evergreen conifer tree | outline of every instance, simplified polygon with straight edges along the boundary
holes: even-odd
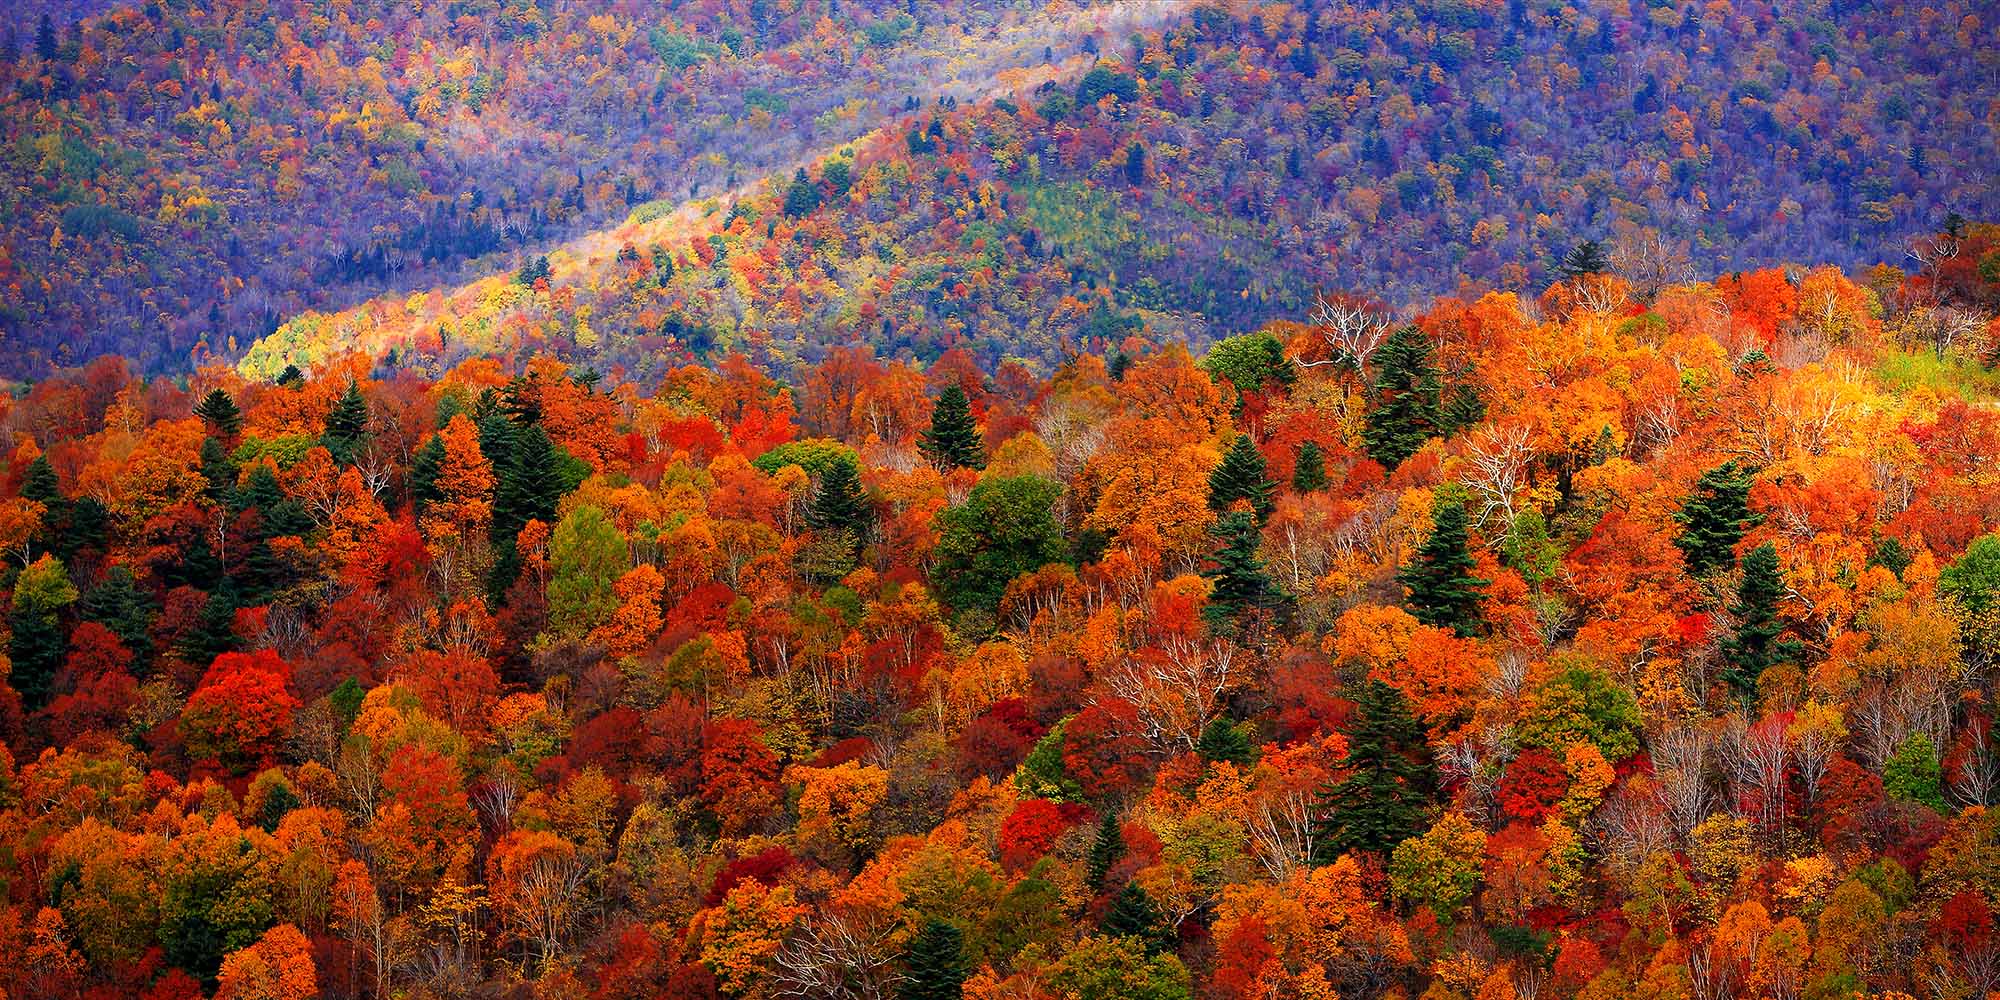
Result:
[[[434,434],[413,454],[408,475],[408,489],[415,513],[421,517],[427,505],[442,499],[442,494],[436,485],[443,468],[445,453],[442,436]]]
[[[1601,274],[1609,270],[1611,265],[1609,254],[1603,243],[1596,240],[1585,240],[1566,253],[1559,264],[1559,271],[1565,279],[1573,279],[1587,275]]]
[[[1210,763],[1228,762],[1243,767],[1251,766],[1257,760],[1257,753],[1241,726],[1233,723],[1226,717],[1218,716],[1207,724],[1201,732],[1197,746],[1197,753],[1200,758]]]
[[[1292,484],[1295,491],[1302,494],[1317,492],[1327,486],[1327,475],[1323,454],[1316,442],[1307,441],[1299,447],[1295,462]]]
[[[1260,536],[1255,520],[1248,512],[1234,511],[1220,516],[1210,533],[1221,541],[1221,548],[1212,555],[1213,565],[1201,572],[1214,583],[1203,615],[1213,629],[1224,634],[1234,634],[1243,616],[1272,605],[1275,589],[1257,553]]]
[[[1741,470],[1733,460],[1702,474],[1695,490],[1675,516],[1683,530],[1674,542],[1684,555],[1688,573],[1698,577],[1733,564],[1735,547],[1748,529],[1760,524],[1763,516],[1751,512],[1747,502],[1754,474],[1747,470]]]
[[[807,524],[818,531],[851,531],[859,542],[864,541],[872,520],[872,513],[861,485],[857,469],[851,460],[841,459],[829,463],[806,510]]]
[[[1778,639],[1785,626],[1777,617],[1778,603],[1786,592],[1774,544],[1767,542],[1745,554],[1742,566],[1743,571],[1731,612],[1737,623],[1735,632],[1723,642],[1724,678],[1746,703],[1755,698],[1758,679],[1772,665],[1797,657],[1803,650],[1798,642]]]
[[[143,663],[151,649],[150,629],[155,616],[155,605],[149,594],[140,588],[132,571],[121,564],[108,570],[100,583],[80,601],[81,618],[101,625],[116,635],[134,656],[135,662]]]
[[[1417,556],[1398,573],[1398,581],[1406,588],[1414,616],[1427,625],[1450,628],[1461,637],[1477,634],[1484,624],[1480,609],[1481,589],[1490,581],[1470,575],[1476,564],[1468,548],[1466,513],[1462,502],[1441,499],[1433,505],[1433,530],[1418,550]]]
[[[1377,351],[1373,359],[1377,372],[1373,404],[1366,417],[1363,442],[1369,457],[1391,470],[1419,450],[1430,437],[1438,433],[1442,392],[1439,373],[1432,363],[1430,343],[1415,326],[1405,326],[1390,336]]]
[[[898,990],[898,1000],[958,1000],[963,994],[963,985],[972,971],[963,953],[963,934],[954,924],[932,917],[911,940],[904,957],[905,977]]]
[[[1115,811],[1107,808],[1101,817],[1098,830],[1087,857],[1088,888],[1094,892],[1102,886],[1111,869],[1127,852],[1122,833],[1122,826]]]
[[[810,179],[802,166],[796,172],[786,192],[783,203],[783,211],[789,217],[797,218],[809,215],[820,206],[821,198],[819,189]]]
[[[1347,774],[1323,788],[1316,804],[1314,862],[1327,864],[1349,850],[1370,851],[1386,855],[1397,843],[1421,831],[1437,776],[1424,729],[1402,692],[1376,678],[1366,680],[1358,694],[1354,720],[1348,732]]]
[[[194,408],[193,413],[207,424],[212,434],[226,439],[235,437],[241,428],[242,413],[228,391],[218,388],[208,393]]]
[[[1226,512],[1236,500],[1248,501],[1259,523],[1268,517],[1274,506],[1273,498],[1274,486],[1269,478],[1265,459],[1246,434],[1239,434],[1222,460],[1212,472],[1209,481],[1209,506],[1213,511]]]
[[[327,420],[321,441],[336,462],[342,465],[352,464],[359,455],[367,431],[368,415],[367,403],[356,383],[350,381],[348,388],[336,403]]]
[[[45,508],[54,508],[63,501],[57,475],[45,453],[37,456],[29,466],[19,492],[20,497],[44,504]]]
[[[934,407],[930,426],[922,435],[920,449],[938,470],[947,472],[954,468],[982,469],[985,465],[984,440],[974,421],[966,395],[958,384],[950,384],[942,390]]]
[[[1162,914],[1149,895],[1135,882],[1128,882],[1113,899],[1100,924],[1100,929],[1109,936],[1134,938],[1143,944],[1148,954],[1158,954],[1170,948],[1174,942],[1171,929],[1167,928]]]

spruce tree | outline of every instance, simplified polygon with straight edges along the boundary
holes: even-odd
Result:
[[[48,508],[53,508],[63,501],[57,475],[45,453],[37,456],[29,465],[19,492],[21,498],[41,503]]]
[[[1087,857],[1088,888],[1094,892],[1102,886],[1111,869],[1126,854],[1126,846],[1122,834],[1122,826],[1114,810],[1106,809],[1101,818],[1098,830]]]
[[[803,168],[798,168],[786,192],[783,203],[783,211],[789,217],[797,218],[812,214],[821,204],[821,196],[818,187],[811,181]]]
[[[193,408],[193,413],[207,424],[212,434],[226,439],[235,437],[241,428],[242,413],[228,391],[218,388],[209,393]]]
[[[1369,457],[1391,470],[1419,450],[1429,438],[1438,433],[1442,392],[1439,373],[1432,363],[1430,343],[1415,326],[1405,326],[1390,336],[1373,356],[1377,372],[1373,404],[1366,417],[1363,442]]]
[[[367,432],[368,414],[367,403],[356,383],[350,381],[348,388],[336,403],[327,419],[321,442],[339,465],[350,465],[358,456]]]
[[[554,524],[557,505],[565,491],[559,457],[551,439],[538,424],[516,430],[506,452],[505,464],[501,467],[495,494],[493,528],[495,537],[511,541],[529,519]]]
[[[1325,488],[1327,484],[1327,475],[1323,454],[1316,442],[1307,441],[1299,447],[1295,461],[1292,485],[1295,491],[1301,494],[1313,493]]]
[[[858,542],[865,540],[872,520],[872,513],[861,485],[857,469],[852,461],[843,458],[829,463],[807,508],[806,517],[809,526],[817,531],[830,532],[843,530],[852,532]]]
[[[436,483],[443,469],[445,451],[441,435],[433,434],[416,452],[412,458],[408,475],[408,489],[414,511],[420,518],[427,505],[442,499],[442,494]]]
[[[1760,524],[1763,518],[1749,509],[1748,500],[1754,473],[1741,469],[1733,460],[1702,474],[1695,489],[1676,516],[1683,529],[1674,542],[1684,555],[1688,573],[1698,577],[1733,564],[1735,547],[1748,529]]]
[[[1786,592],[1774,544],[1767,542],[1745,554],[1742,565],[1743,573],[1730,612],[1737,622],[1736,630],[1722,644],[1722,655],[1725,663],[1724,678],[1746,703],[1754,699],[1759,678],[1768,667],[1800,656],[1803,647],[1795,641],[1783,641],[1778,638],[1785,628],[1777,615],[1778,603]]]
[[[1375,678],[1365,681],[1357,695],[1354,721],[1348,731],[1347,773],[1322,789],[1316,804],[1314,862],[1326,865],[1347,851],[1369,851],[1386,855],[1396,844],[1424,829],[1427,807],[1437,779],[1424,728],[1401,691]]]
[[[984,440],[974,421],[966,395],[958,384],[950,384],[942,390],[934,407],[930,427],[923,432],[919,447],[935,467],[944,473],[956,468],[982,469],[985,465]]]
[[[1201,732],[1197,746],[1197,754],[1203,760],[1210,763],[1228,762],[1246,768],[1256,762],[1257,751],[1240,725],[1234,724],[1226,717],[1218,716],[1207,724]]]
[[[1209,478],[1209,507],[1218,513],[1227,512],[1236,500],[1248,501],[1260,524],[1272,512],[1274,486],[1269,478],[1265,459],[1246,434],[1239,434]]]
[[[1451,628],[1457,635],[1469,636],[1479,633],[1484,623],[1480,612],[1481,590],[1490,581],[1470,575],[1476,563],[1469,551],[1466,514],[1462,501],[1440,499],[1433,505],[1433,529],[1419,549],[1416,558],[1399,570],[1398,581],[1406,588],[1414,616],[1427,625]]]
[[[963,953],[963,933],[956,925],[932,917],[911,940],[904,957],[905,977],[898,990],[898,1000],[958,1000],[963,994],[963,985],[972,971]]]
[[[99,584],[80,601],[81,618],[101,625],[114,634],[134,655],[135,661],[143,663],[151,649],[150,629],[155,617],[155,605],[149,594],[138,586],[136,578],[129,568],[119,565],[108,570]]]
[[[1174,943],[1173,931],[1166,926],[1162,913],[1146,891],[1135,882],[1128,882],[1113,899],[1100,923],[1100,929],[1109,936],[1133,938],[1142,943],[1148,954],[1158,954],[1170,948]]]
[[[1564,279],[1573,279],[1584,276],[1604,273],[1610,269],[1611,264],[1608,252],[1603,244],[1596,240],[1585,240],[1566,253],[1559,264],[1558,270]]]
[[[1210,533],[1221,541],[1221,548],[1212,555],[1213,565],[1202,570],[1202,575],[1212,580],[1212,588],[1204,616],[1211,628],[1220,633],[1234,634],[1242,618],[1273,603],[1275,589],[1257,553],[1260,536],[1255,520],[1248,512],[1234,511],[1220,516]]]
[[[204,438],[199,454],[201,473],[207,482],[205,493],[216,504],[226,507],[233,507],[235,503],[235,491],[239,469],[219,440],[213,437]]]

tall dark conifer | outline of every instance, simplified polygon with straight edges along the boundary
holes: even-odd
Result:
[[[1481,590],[1490,581],[1471,575],[1476,563],[1469,550],[1466,512],[1461,502],[1440,500],[1433,507],[1433,530],[1418,550],[1417,556],[1398,572],[1398,581],[1406,587],[1413,615],[1427,625],[1450,628],[1460,636],[1470,636],[1482,631]]]
[[[1676,518],[1683,528],[1675,543],[1682,552],[1690,575],[1700,577],[1734,563],[1734,549],[1747,530],[1761,523],[1763,517],[1750,511],[1748,499],[1754,476],[1752,472],[1742,469],[1732,460],[1703,474]]]
[[[242,415],[232,396],[225,390],[218,388],[208,393],[193,409],[194,415],[203,420],[212,435],[226,439],[234,438],[240,432]]]
[[[905,977],[898,989],[898,1000],[956,1000],[963,996],[963,985],[972,972],[963,950],[963,933],[956,925],[932,917],[912,939],[904,956]]]
[[[1314,851],[1316,863],[1326,864],[1348,851],[1371,851],[1385,856],[1401,841],[1422,831],[1437,778],[1423,724],[1417,719],[1402,691],[1371,677],[1358,692],[1354,721],[1346,734],[1348,741],[1345,775],[1322,788],[1316,807]]]
[[[1414,326],[1406,326],[1393,333],[1377,351],[1372,361],[1377,371],[1373,402],[1364,426],[1364,445],[1370,457],[1391,470],[1419,450],[1429,438],[1438,433],[1442,395],[1441,376],[1431,360],[1431,347],[1425,336]]]
[[[920,449],[937,469],[947,472],[955,468],[981,469],[985,466],[984,441],[971,413],[968,399],[959,384],[950,384],[942,390],[934,406],[931,423],[921,436]]]
[[[1317,492],[1327,486],[1327,475],[1323,454],[1316,442],[1306,441],[1299,448],[1296,456],[1292,484],[1294,491],[1303,494]]]
[[[1270,515],[1274,505],[1273,498],[1274,486],[1268,475],[1267,463],[1247,434],[1239,434],[1209,478],[1209,506],[1214,511],[1225,512],[1238,500],[1247,500],[1260,523]]]
[[[350,381],[348,388],[336,403],[327,420],[321,441],[337,463],[344,465],[352,464],[359,455],[367,432],[368,416],[367,402],[355,382]]]
[[[1261,537],[1252,514],[1233,510],[1219,517],[1211,532],[1222,544],[1211,557],[1214,564],[1201,572],[1214,584],[1203,616],[1213,630],[1224,634],[1235,634],[1245,617],[1275,604],[1276,590],[1257,554]]]
[[[1745,554],[1742,563],[1743,573],[1730,612],[1737,622],[1734,632],[1723,642],[1724,678],[1746,703],[1755,698],[1759,677],[1771,666],[1801,655],[1802,647],[1798,642],[1778,639],[1785,627],[1777,615],[1778,605],[1786,592],[1774,544],[1767,542]]]

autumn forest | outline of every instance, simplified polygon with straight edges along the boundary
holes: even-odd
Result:
[[[4,1000],[1988,1000],[2000,988],[2000,55],[2000,21],[1979,3],[1505,0],[1190,3],[510,0],[31,3],[0,22],[0,999]]]

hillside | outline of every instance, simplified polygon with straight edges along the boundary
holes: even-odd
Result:
[[[1047,8],[1023,2],[906,3],[878,16],[863,4],[723,0],[464,3],[221,3],[158,2],[18,35],[0,70],[0,335],[12,349],[0,358],[0,375],[31,376],[105,352],[124,353],[150,370],[188,370],[204,352],[233,355],[292,315],[311,309],[343,309],[380,292],[459,282],[513,262],[518,253],[615,223],[645,203],[714,193],[789,165],[804,152],[851,140],[912,103],[981,94],[994,83],[1070,64],[1098,24],[1115,31],[1177,10],[1175,3],[1138,5],[1100,19],[1087,4]]]
[[[1906,237],[1931,230],[1949,213],[1991,215],[2000,196],[1992,88],[1998,26],[1966,6],[1732,4],[1682,8],[1514,2],[1506,5],[1250,4],[1204,8],[1104,49],[1091,73],[1014,91],[1002,101],[912,112],[847,150],[824,150],[804,185],[783,169],[737,198],[718,197],[550,250],[546,292],[521,279],[530,256],[476,283],[384,298],[349,312],[302,315],[247,353],[244,371],[269,378],[289,363],[312,365],[353,344],[431,373],[467,355],[543,353],[648,378],[685,359],[740,350],[781,373],[847,343],[922,362],[961,346],[987,366],[1016,357],[1045,372],[1069,350],[1096,352],[1138,326],[1198,343],[1306,311],[1315,289],[1368,292],[1397,307],[1468,286],[1532,292],[1548,280],[1554,258],[1588,237],[1612,244],[1620,270],[1648,286],[1806,258],[1854,269],[1903,261]]]
[[[212,364],[182,383],[108,356],[0,399],[0,597],[6,601],[0,739],[0,991],[23,1000],[490,996],[726,1000],[923,997],[987,1000],[1604,1000],[1608,998],[1985,996],[2000,985],[2000,773],[1992,710],[2000,691],[2000,226],[1953,222],[1909,273],[1799,265],[1645,289],[1604,271],[1588,247],[1544,290],[1428,301],[1406,328],[1327,314],[1219,342],[1203,356],[1137,335],[1043,376],[949,352],[926,369],[843,350],[782,386],[736,356],[640,387],[534,355],[512,369],[482,357],[426,377],[354,354],[270,383]]]

